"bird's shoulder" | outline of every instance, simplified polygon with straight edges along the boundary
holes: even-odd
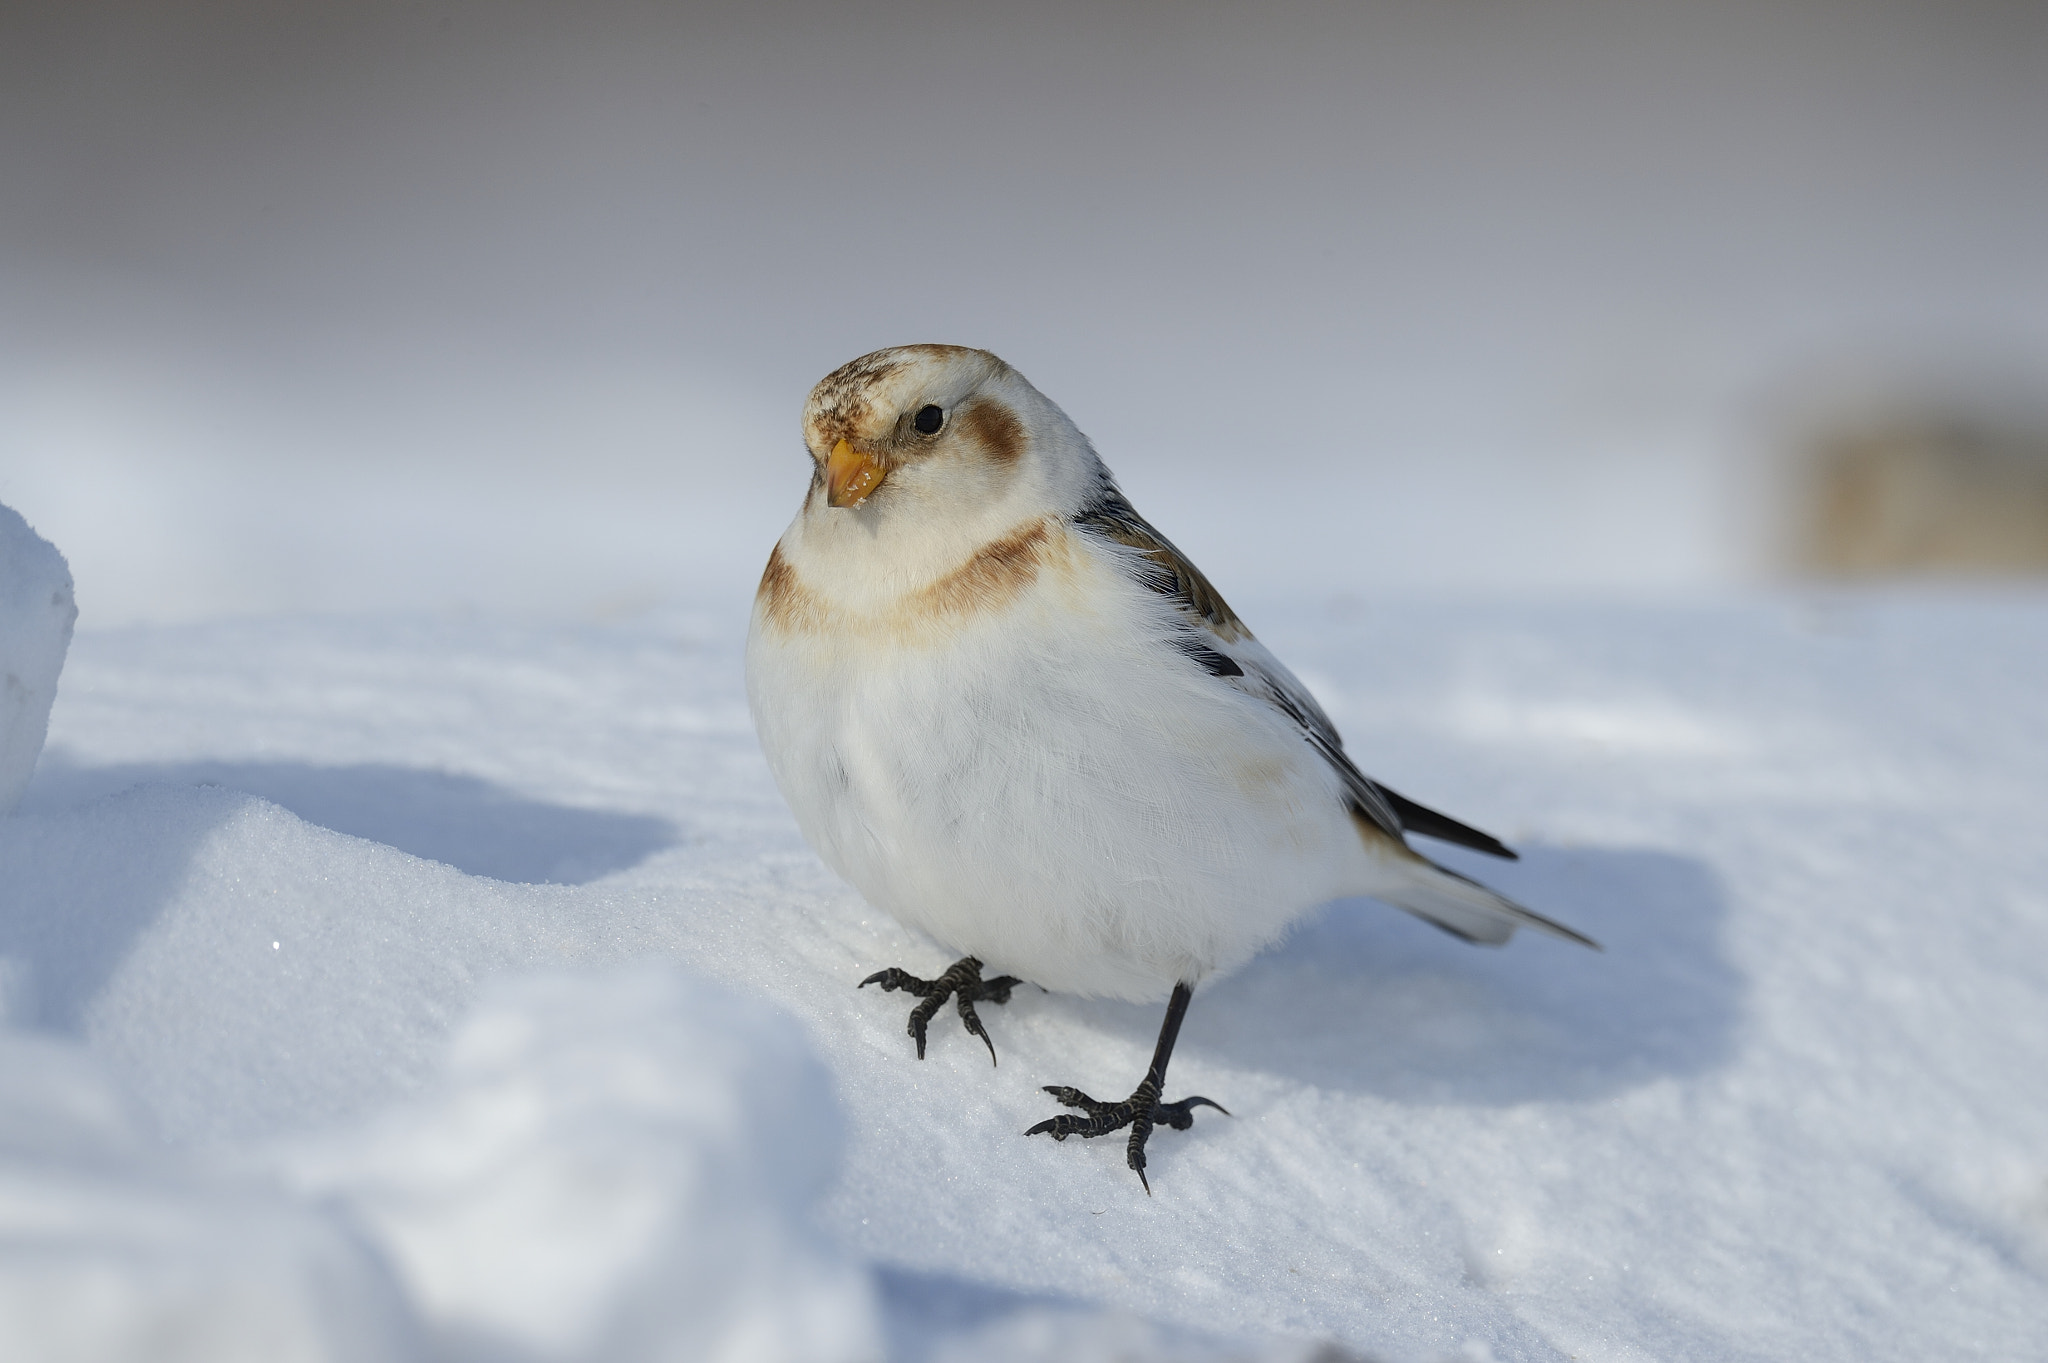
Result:
[[[1252,696],[1286,717],[1339,775],[1352,808],[1398,842],[1403,828],[1385,794],[1350,761],[1334,724],[1304,685],[1258,640],[1194,563],[1140,514],[1106,473],[1071,520],[1078,530],[1135,551],[1125,559],[1133,579],[1171,602],[1181,628],[1174,644],[1211,674],[1216,683]]]
[[[1113,480],[1103,475],[1070,520],[1075,529],[1135,551],[1132,567],[1142,584],[1170,600],[1217,639],[1230,642],[1251,638],[1250,631],[1200,570],[1173,543],[1140,515]]]

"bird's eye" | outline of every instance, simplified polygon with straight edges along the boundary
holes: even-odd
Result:
[[[925,405],[915,415],[912,423],[918,432],[925,435],[932,435],[938,432],[944,422],[944,413],[938,405]]]

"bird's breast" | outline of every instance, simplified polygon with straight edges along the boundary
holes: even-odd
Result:
[[[1050,517],[1030,522],[983,544],[962,561],[938,564],[920,563],[915,555],[883,556],[870,544],[786,540],[773,550],[756,595],[756,628],[785,641],[870,648],[943,646],[958,634],[1020,605],[1030,595],[1051,592],[1068,611],[1085,608],[1082,553],[1069,529]]]
[[[854,610],[796,573],[794,586],[765,583],[749,651],[749,688],[765,754],[810,843],[874,904],[954,948],[1053,988],[1139,999],[1240,962],[1307,906],[1332,897],[1357,846],[1328,769],[1278,712],[1221,683],[1174,646],[1159,598],[1086,543],[1062,543],[1056,526],[933,582],[891,611]]]

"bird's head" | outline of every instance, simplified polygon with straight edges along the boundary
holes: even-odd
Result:
[[[818,469],[813,499],[840,510],[919,507],[927,513],[983,507],[1022,495],[1042,496],[1056,460],[1047,459],[1080,438],[1062,414],[998,357],[976,348],[925,344],[878,350],[847,363],[821,380],[810,394],[803,415],[804,438]]]

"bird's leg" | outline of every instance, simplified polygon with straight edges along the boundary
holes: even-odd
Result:
[[[1045,1090],[1063,1104],[1087,1112],[1086,1118],[1062,1113],[1030,1128],[1025,1135],[1048,1133],[1057,1141],[1074,1134],[1091,1139],[1129,1126],[1127,1162],[1150,1194],[1144,1146],[1156,1124],[1179,1130],[1191,1129],[1193,1108],[1204,1104],[1228,1115],[1227,1110],[1209,1098],[1196,1096],[1169,1103],[1160,1102],[1167,1067],[1191,996],[1191,986],[1181,982],[1174,987],[1151,1065],[1141,1083],[1129,1098],[1116,1104],[1097,1101],[1079,1090],[1064,1086],[1046,1086]]]
[[[981,977],[982,962],[971,955],[956,962],[935,980],[925,980],[894,967],[879,971],[863,980],[860,987],[878,983],[884,991],[902,990],[922,996],[910,1015],[907,1032],[915,1039],[919,1059],[925,1056],[928,1025],[950,995],[955,998],[965,1029],[985,1042],[994,1065],[996,1057],[993,1045],[974,1008],[975,1002],[1008,1003],[1012,988],[1021,982],[1017,977],[1001,976],[985,982]]]

